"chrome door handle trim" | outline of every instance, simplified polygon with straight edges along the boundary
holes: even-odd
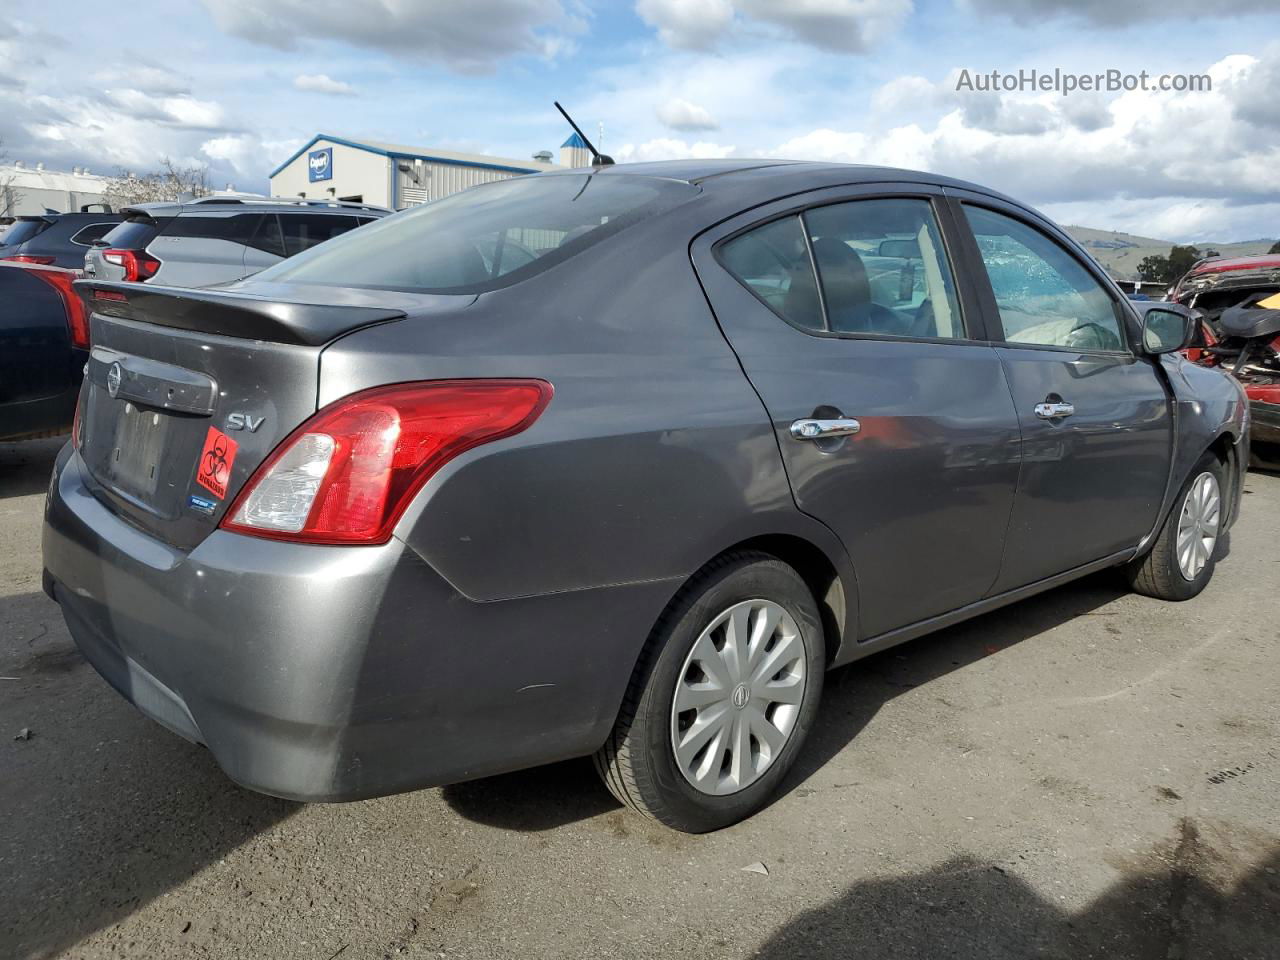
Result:
[[[1044,420],[1051,420],[1069,417],[1074,414],[1074,405],[1068,402],[1044,402],[1035,405],[1034,412],[1037,417]]]
[[[791,425],[790,432],[793,438],[799,440],[813,440],[857,434],[861,428],[859,421],[853,418],[819,419],[806,418],[794,421]]]

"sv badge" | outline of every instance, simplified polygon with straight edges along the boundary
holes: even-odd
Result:
[[[250,414],[237,412],[228,414],[226,427],[230,430],[247,430],[251,432],[256,432],[265,420],[265,416],[254,416]]]

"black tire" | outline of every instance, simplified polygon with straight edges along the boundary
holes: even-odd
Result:
[[[770,555],[747,551],[731,553],[711,563],[682,588],[655,627],[633,675],[611,735],[594,757],[597,770],[611,792],[625,805],[674,829],[697,834],[725,827],[754,814],[768,802],[794,762],[817,713],[826,663],[821,617],[814,596],[794,569]],[[735,793],[715,796],[697,790],[679,770],[672,741],[671,713],[680,676],[694,644],[715,618],[735,604],[754,599],[770,600],[783,608],[795,622],[804,648],[805,686],[788,740],[754,782]]]
[[[1206,453],[1196,464],[1170,510],[1152,548],[1146,555],[1131,562],[1126,569],[1130,586],[1135,592],[1158,599],[1180,601],[1191,599],[1203,590],[1213,575],[1217,559],[1222,555],[1228,532],[1221,527],[1229,496],[1225,465],[1212,453]],[[1218,537],[1213,551],[1195,578],[1188,580],[1179,567],[1176,545],[1179,521],[1194,484],[1205,473],[1211,473],[1217,481],[1221,503]]]

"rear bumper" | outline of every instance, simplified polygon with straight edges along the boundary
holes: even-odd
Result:
[[[605,739],[649,627],[675,588],[670,582],[647,583],[488,603],[464,599],[398,539],[379,547],[317,547],[214,532],[189,554],[178,551],[136,530],[92,497],[81,481],[78,455],[68,448],[60,455],[47,505],[44,538],[45,582],[78,645],[97,670],[137,708],[186,738],[205,744],[231,779],[258,791],[304,801],[351,800],[477,777],[590,753]]]

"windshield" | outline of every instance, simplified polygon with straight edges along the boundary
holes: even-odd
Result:
[[[683,182],[628,175],[585,174],[520,177],[480,186],[377,222],[324,243],[257,274],[260,280],[450,293],[477,293],[518,282],[563,260],[639,220],[672,207],[698,193],[698,188]]]

